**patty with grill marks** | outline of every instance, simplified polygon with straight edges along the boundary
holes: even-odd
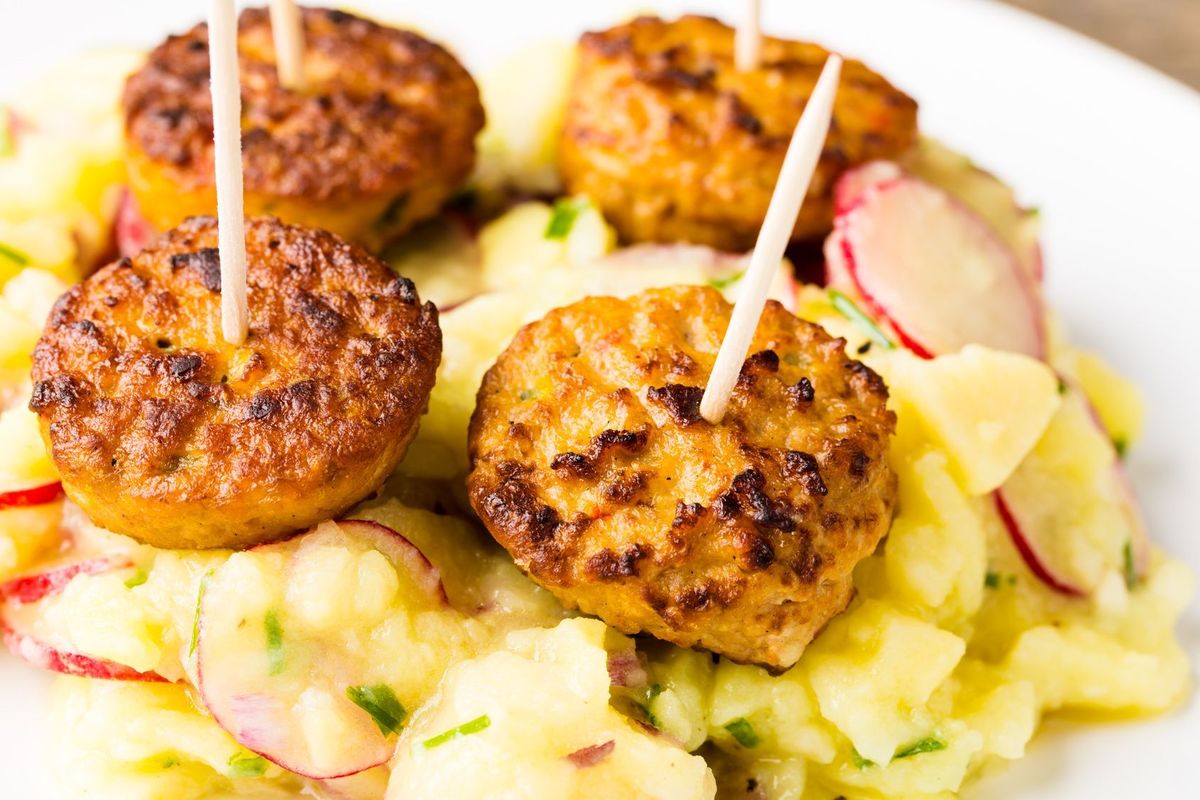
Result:
[[[809,642],[851,599],[853,566],[873,551],[890,524],[896,501],[896,478],[886,458],[895,423],[882,380],[818,326],[798,319],[774,301],[768,302],[723,421],[714,427],[699,416],[699,403],[732,309],[713,288],[679,287],[652,291],[627,299],[594,297],[554,311],[522,329],[483,380],[469,431],[471,504],[492,534],[533,578],[566,603],[629,633],[644,632],[685,647],[700,646],[735,660],[782,670],[795,663]]]
[[[383,262],[332,234],[261,218],[246,221],[249,335],[241,347],[226,343],[220,332],[220,266],[215,219],[192,218],[137,255],[104,267],[58,299],[34,352],[32,409],[39,415],[43,434],[67,493],[97,524],[156,546],[171,548],[245,547],[278,538],[340,514],[377,489],[401,459],[425,411],[442,350],[436,308],[421,303],[412,282],[396,276]]]
[[[645,16],[609,29],[585,34],[579,42],[579,61],[569,97],[558,159],[569,192],[589,195],[626,241],[691,242],[742,252],[754,246],[794,128],[812,92],[829,52],[817,45],[768,37],[763,38],[761,67],[745,73],[734,68],[734,30],[710,17],[686,16],[674,21]],[[895,158],[916,144],[918,108],[913,100],[859,61],[849,60],[844,65],[829,135],[792,235],[797,240],[811,240],[826,234],[833,223],[833,186],[841,172],[870,160]]]
[[[286,89],[278,81],[268,11],[260,8],[243,10],[239,18],[238,43],[242,92],[243,172],[247,215],[270,214],[292,223],[326,229],[375,249],[421,220],[434,215],[470,174],[475,161],[475,138],[485,120],[477,86],[462,65],[444,48],[412,32],[387,27],[341,11],[302,8],[305,42],[304,65],[307,83],[303,92]],[[149,54],[146,64],[128,79],[123,98],[130,186],[143,216],[160,232],[175,226],[187,216],[216,213],[207,25],[200,24],[183,34],[170,37]]]

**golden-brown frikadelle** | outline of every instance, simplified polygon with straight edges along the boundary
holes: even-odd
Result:
[[[220,272],[215,219],[192,218],[137,255],[106,266],[66,293],[55,305],[34,354],[32,409],[39,415],[44,437],[68,495],[99,525],[163,548],[243,547],[271,540],[336,516],[375,490],[400,461],[426,407],[441,354],[441,337],[434,305],[421,303],[412,283],[360,248],[326,232],[286,225],[271,217],[247,220],[249,336],[242,346],[229,345],[219,332]]]
[[[684,647],[700,646],[739,661],[783,669],[796,662],[806,645],[851,599],[853,566],[873,551],[889,526],[896,500],[896,478],[885,457],[895,422],[882,380],[818,326],[798,319],[773,300],[768,303],[723,421],[714,427],[699,417],[699,401],[729,320],[731,306],[712,288],[680,287],[646,292],[627,300],[596,296],[557,310],[522,329],[483,380],[469,434],[471,504],[492,534],[531,576],[561,599],[627,633],[645,632]]]
[[[560,167],[568,192],[589,195],[626,241],[688,241],[733,251],[749,250],[757,237],[794,128],[829,53],[818,45],[765,37],[760,68],[742,73],[733,66],[733,29],[710,17],[686,16],[673,22],[645,16],[604,31],[584,34],[579,43],[579,61],[568,103],[559,154]],[[832,188],[844,170],[870,160],[895,158],[917,141],[917,103],[858,61],[849,60],[844,67],[828,140],[793,232],[796,240],[813,239],[829,231],[833,213]]]
[[[475,162],[475,137],[485,120],[478,89],[470,75],[448,51],[414,33],[391,28],[337,10],[302,9],[305,40],[304,66],[308,85],[302,93],[283,88],[278,80],[268,13],[263,9],[247,9],[240,14],[238,40],[242,90],[243,165],[246,213],[276,215],[286,222],[326,229],[375,249],[424,218],[433,216],[469,175]],[[144,217],[161,232],[175,226],[188,216],[215,213],[213,142],[207,26],[201,23],[182,35],[171,36],[151,52],[145,65],[128,79],[123,98],[130,187]]]

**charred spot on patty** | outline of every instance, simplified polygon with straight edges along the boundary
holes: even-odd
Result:
[[[219,293],[221,289],[221,273],[219,252],[216,247],[207,247],[193,252],[177,253],[170,256],[170,265],[172,270],[187,270],[193,278],[210,291]]]
[[[686,426],[692,425],[700,421],[701,417],[699,409],[704,390],[700,387],[669,383],[660,387],[649,387],[647,393],[647,399],[666,410],[670,417],[677,425]]]

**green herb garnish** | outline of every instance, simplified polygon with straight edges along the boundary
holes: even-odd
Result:
[[[201,604],[207,588],[208,582],[213,573],[211,569],[200,578],[195,609],[191,639],[188,653],[189,657],[195,653],[197,647],[199,631],[199,623]]]
[[[537,390],[531,389],[521,390],[519,394],[519,399],[522,403],[535,398],[539,395],[538,394]]]
[[[229,769],[227,771],[228,776],[232,778],[259,777],[264,774],[267,768],[267,762],[263,757],[254,755],[237,753],[232,756],[228,762]]]
[[[737,742],[742,746],[746,748],[752,748],[756,747],[760,744],[761,740],[751,724],[744,718],[738,718],[724,725],[725,730],[730,733]]]
[[[1128,451],[1129,443],[1124,437],[1117,437],[1113,439],[1113,445],[1119,459],[1124,459]]]
[[[1123,548],[1123,555],[1124,577],[1127,588],[1131,590],[1135,588],[1138,582],[1132,540],[1127,540]]]
[[[487,729],[491,724],[490,717],[485,714],[441,733],[424,741],[421,745],[426,749],[432,749],[459,737],[473,734]]]
[[[386,736],[398,732],[407,713],[391,688],[383,683],[370,686],[347,687],[346,692],[347,697],[371,716],[382,734]]]
[[[588,207],[590,201],[585,197],[560,198],[553,207],[552,214],[543,237],[549,240],[558,240],[565,239],[570,233],[579,214]]]
[[[139,568],[136,573],[124,582],[125,586],[130,589],[145,584],[148,578],[148,573],[144,568]]]
[[[943,741],[934,737],[927,737],[896,751],[893,759],[902,759],[921,754],[938,751],[945,749],[948,745]]]
[[[662,728],[661,722],[653,712],[651,708],[654,701],[664,690],[660,684],[656,683],[647,688],[647,700],[643,703],[636,703],[637,708],[642,712],[646,722],[658,729]]]
[[[1001,577],[998,572],[988,571],[985,576],[984,583],[987,588],[994,589],[999,588],[1001,581]]]
[[[745,275],[745,271],[741,271],[724,278],[715,278],[708,281],[708,285],[719,290],[723,290],[740,281]]]
[[[284,660],[282,628],[275,610],[269,610],[264,617],[264,628],[267,642],[268,674],[272,676],[280,674],[284,669],[285,664]]]
[[[835,310],[845,318],[859,326],[867,335],[870,340],[884,349],[895,349],[895,345],[882,331],[872,319],[868,316],[845,294],[835,289],[828,289],[828,297]]]
[[[1064,395],[1067,393],[1068,387],[1067,383],[1061,378],[1058,379],[1057,390],[1059,395]]]
[[[853,749],[851,754],[852,760],[856,768],[860,770],[876,766],[876,763],[869,759],[864,758],[856,749]]]
[[[10,261],[21,267],[28,266],[31,262],[31,258],[25,253],[10,246],[0,243],[0,258]]]

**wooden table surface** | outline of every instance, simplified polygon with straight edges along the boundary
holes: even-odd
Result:
[[[1055,21],[1125,52],[1151,65],[1196,89],[1200,89],[1200,0],[1004,0],[1012,5],[1018,6]]]

